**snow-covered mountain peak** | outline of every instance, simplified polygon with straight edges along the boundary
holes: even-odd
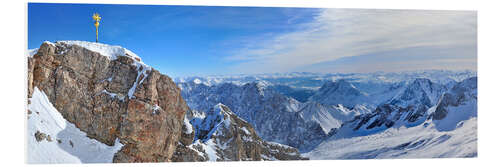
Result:
[[[339,128],[343,122],[348,121],[352,119],[356,116],[367,111],[359,110],[358,111],[359,107],[351,110],[342,106],[340,103],[338,106],[328,105],[324,105],[317,102],[307,102],[302,107],[299,112],[303,118],[317,122],[321,127],[326,135],[334,128]]]
[[[407,85],[405,89],[394,97],[392,99],[389,104],[398,105],[404,107],[414,104],[422,104],[428,107],[436,103],[442,93],[446,90],[445,86],[440,84],[434,83],[430,80],[425,78],[418,78],[414,80],[414,81]]]
[[[267,88],[267,87],[272,85],[272,84],[268,82],[263,80],[260,80],[256,82],[257,88],[258,86],[260,90],[261,89]]]
[[[58,41],[54,43],[46,41],[41,45],[49,45],[52,47],[42,47],[45,49],[54,48],[55,53],[59,55],[66,56],[74,56],[81,55],[82,51],[78,51],[74,49],[69,48],[73,46],[78,46],[90,51],[98,53],[112,61],[118,59],[121,57],[125,57],[129,58],[125,61],[136,67],[135,69],[138,74],[133,85],[129,90],[127,94],[130,99],[134,97],[135,90],[146,78],[152,70],[152,67],[142,62],[141,58],[131,51],[123,47],[93,42],[81,41]],[[73,53],[67,53],[69,52],[75,52]],[[73,61],[79,61],[77,59]]]
[[[430,111],[432,119],[435,123],[437,129],[445,131],[454,130],[461,121],[467,120],[473,117],[477,116],[477,77],[472,77],[456,84],[453,88],[442,95],[437,104],[434,110]]]
[[[456,85],[457,89],[459,87],[471,89],[477,89],[477,77],[473,77],[466,79],[461,82],[460,82]]]
[[[334,83],[340,87],[353,88],[355,88],[355,86],[354,86],[349,82],[345,79],[338,79],[334,82],[332,83]]]
[[[339,79],[334,82],[329,81],[324,84],[318,91],[318,92],[309,98],[310,101],[315,101],[324,104],[332,105],[336,105],[341,104],[347,107],[352,108],[358,104],[363,104],[367,99],[368,94],[362,91],[357,88],[351,83],[343,79]]]
[[[58,41],[54,44],[57,45],[65,45],[69,46],[74,45],[80,46],[92,51],[100,53],[100,54],[109,58],[112,60],[116,59],[120,56],[124,56],[129,57],[135,60],[135,61],[142,62],[141,58],[131,51],[127,49],[120,46],[111,45],[100,43],[84,41],[76,41],[72,40],[70,41]],[[47,42],[45,43],[51,43],[49,42],[45,41]]]
[[[193,80],[193,83],[196,84],[202,84],[202,81],[199,79],[197,78]]]
[[[205,142],[211,138],[218,128],[218,127],[222,125],[227,128],[231,123],[230,115],[233,115],[229,108],[221,103],[219,103],[215,105],[214,104],[213,108],[207,111],[200,115],[197,111],[193,111],[193,117],[190,123],[196,130],[195,135],[194,141],[199,139]]]
[[[344,79],[341,79],[334,82],[329,82],[324,85],[325,87],[322,89],[328,89],[331,91],[335,91],[335,93],[339,93],[345,95],[365,96],[366,96],[366,93],[363,92],[357,88],[350,82]]]

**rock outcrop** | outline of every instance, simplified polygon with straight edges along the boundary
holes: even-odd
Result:
[[[303,160],[308,158],[301,157],[297,149],[292,147],[276,143],[263,141],[257,134],[251,125],[237,116],[226,106],[222,104],[216,104],[210,111],[203,113],[194,112],[186,117],[191,122],[186,124],[187,129],[194,129],[192,138],[196,141],[192,144],[180,143],[185,147],[177,147],[180,149],[174,157],[174,161],[223,161],[268,160]]]
[[[37,53],[28,59],[28,95],[31,96],[33,88],[37,87],[46,94],[55,107],[69,122],[73,123],[90,137],[109,145],[113,145],[117,137],[125,146],[115,155],[114,162],[152,162],[169,161],[176,147],[175,146],[180,137],[183,117],[188,108],[180,95],[180,91],[168,76],[162,75],[156,70],[142,63],[139,58],[129,51],[121,47],[87,42],[64,41],[55,43],[46,42],[42,44]],[[99,49],[107,49],[108,52],[99,52]]]
[[[477,77],[472,77],[458,83],[454,86],[451,89],[451,90],[443,94],[440,99],[436,107],[436,108],[435,112],[431,114],[431,117],[435,120],[440,120],[444,119],[447,115],[449,111],[448,112],[447,108],[452,107],[457,107],[464,104],[465,103],[472,100],[477,101]]]
[[[433,119],[432,120],[438,130],[443,131],[451,131],[456,129],[463,125],[463,121],[465,121],[477,116],[477,77],[471,77],[455,84],[452,88],[442,95],[433,111],[430,111],[429,119]]]

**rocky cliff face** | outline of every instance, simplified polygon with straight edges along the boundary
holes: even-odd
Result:
[[[178,147],[184,151],[178,151],[174,158],[175,161],[228,161],[255,160],[303,160],[307,158],[301,157],[297,149],[288,146],[270,142],[263,141],[257,134],[251,124],[243,120],[236,115],[226,106],[219,103],[207,112],[201,112],[194,111],[186,117],[189,123],[186,123],[185,129],[191,129],[195,131],[189,131],[195,141],[193,144],[180,143],[186,147]]]
[[[210,160],[209,154],[200,154],[206,145],[200,144],[193,144],[194,139],[199,139],[201,127],[192,127],[189,121],[193,116],[191,112],[186,113],[189,109],[182,97],[179,89],[169,77],[160,73],[142,62],[140,58],[130,51],[122,47],[81,41],[61,41],[56,43],[44,42],[35,55],[28,57],[28,96],[31,96],[35,87],[46,94],[53,106],[60,112],[62,116],[90,137],[108,145],[114,145],[117,138],[124,146],[114,155],[113,162],[154,162],[177,161],[203,161]],[[213,140],[223,145],[232,145],[227,149],[219,149],[220,160],[259,160],[264,159],[260,155],[275,157],[267,159],[301,159],[296,149],[278,146],[264,142],[258,137],[252,127],[247,123],[231,114],[224,114],[224,119],[231,119],[232,123],[230,128],[219,129],[217,134],[224,134]],[[243,131],[234,128],[246,127],[251,134],[246,135],[256,141],[252,144],[243,141]]]
[[[113,145],[117,137],[125,146],[115,155],[114,162],[148,162],[169,161],[175,149],[175,144],[179,140],[183,117],[187,107],[180,95],[180,91],[170,78],[143,64],[139,58],[129,51],[123,48],[93,43],[76,43],[72,41],[54,43],[45,42],[38,51],[29,61],[28,88],[33,91],[33,87],[37,87],[46,94],[57,109],[69,122],[73,123],[90,137],[109,145]],[[92,49],[111,49],[111,55],[91,50]],[[94,46],[90,48],[84,46]],[[28,91],[30,96],[32,91]]]

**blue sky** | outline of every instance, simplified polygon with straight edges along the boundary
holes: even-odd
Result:
[[[43,41],[74,40],[95,41],[95,31],[91,17],[94,12],[100,13],[102,17],[101,25],[99,29],[99,42],[109,44],[122,46],[134,52],[142,58],[144,62],[164,73],[174,77],[192,75],[291,72],[296,71],[319,72],[358,72],[416,70],[427,69],[448,69],[457,70],[477,68],[477,13],[472,11],[435,11],[401,10],[333,9],[288,8],[186,6],[146,5],[59,4],[28,3],[28,48],[38,48]]]

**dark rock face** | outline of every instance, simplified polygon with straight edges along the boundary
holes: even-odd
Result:
[[[180,137],[183,117],[188,108],[180,95],[180,91],[170,78],[153,69],[143,70],[147,67],[134,64],[135,60],[127,55],[122,55],[113,60],[98,53],[76,45],[71,45],[64,42],[54,43],[44,43],[33,57],[28,59],[28,95],[30,96],[34,86],[44,91],[54,106],[69,122],[73,123],[90,137],[109,145],[113,145],[117,137],[125,146],[115,155],[114,162],[150,162],[169,161],[176,147],[176,144]],[[129,97],[129,92],[134,85],[133,97]]]

